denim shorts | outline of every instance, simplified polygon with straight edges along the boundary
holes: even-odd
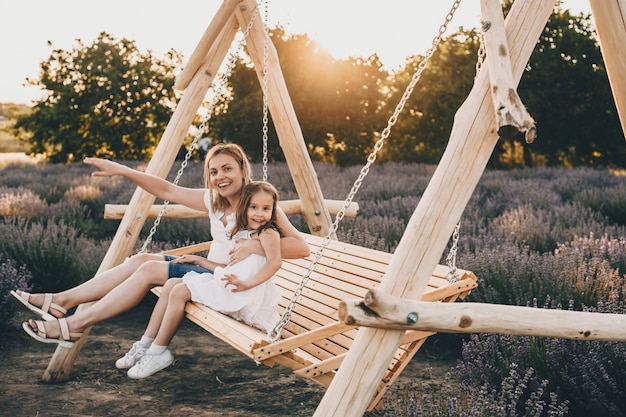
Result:
[[[180,278],[184,276],[187,272],[193,271],[199,273],[212,273],[214,272],[203,267],[191,264],[183,263],[174,263],[170,261],[175,260],[178,256],[164,255],[164,260],[168,262],[168,278]]]

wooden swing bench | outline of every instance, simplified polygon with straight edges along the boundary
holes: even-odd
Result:
[[[341,300],[363,298],[367,291],[379,285],[391,259],[391,254],[337,241],[331,241],[324,249],[323,253],[293,308],[290,321],[284,328],[280,339],[270,344],[264,332],[215,311],[198,303],[188,302],[185,313],[189,319],[241,352],[253,360],[271,367],[276,363],[292,369],[295,373],[328,387],[351,345],[358,331],[356,326],[345,324],[337,320],[337,306]],[[452,302],[459,298],[463,299],[471,290],[477,287],[477,278],[472,272],[457,269],[458,282],[451,283],[445,278],[450,268],[438,264],[432,275],[421,300]],[[279,314],[283,313],[308,269],[315,254],[322,245],[324,238],[302,233],[312,251],[309,258],[283,260],[282,267],[276,275],[276,284],[283,295],[279,305]],[[367,409],[373,410],[381,401],[387,386],[393,383],[428,337],[436,333],[428,331],[407,331],[403,340],[379,385]],[[207,242],[164,252],[175,255],[205,251],[209,248],[211,242]],[[161,287],[155,287],[152,292],[160,296]]]

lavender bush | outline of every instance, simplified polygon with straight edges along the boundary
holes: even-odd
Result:
[[[71,226],[49,222],[45,225],[41,223],[31,223],[21,218],[2,218],[0,222],[0,256],[9,259],[13,259],[20,264],[26,265],[33,275],[32,286],[34,291],[56,292],[77,285],[92,277],[96,271],[108,245],[109,241],[97,242],[80,235],[78,231]]]
[[[462,358],[455,369],[463,380],[463,390],[482,385],[497,388],[512,376],[508,368],[514,362],[518,368],[517,377],[521,379],[523,370],[533,369],[537,372],[528,378],[527,385],[537,393],[542,385],[545,392],[570,403],[569,416],[597,416],[624,415],[626,411],[626,365],[624,361],[626,349],[623,343],[615,342],[580,341],[562,339],[480,334],[471,336],[470,340],[464,344]],[[624,314],[624,302],[600,303],[600,307],[585,309],[587,311]]]
[[[533,387],[531,382],[537,379],[531,367],[521,376],[516,363],[510,363],[508,374],[496,388],[489,383],[485,383],[477,388],[473,386],[464,386],[457,395],[450,395],[435,396],[421,393],[415,385],[415,381],[390,389],[389,400],[384,403],[382,417],[481,417],[485,416],[510,417],[522,416],[529,417],[536,417],[547,416],[556,417],[568,415],[568,402],[559,400],[557,395],[546,390],[549,381],[541,381]]]
[[[28,291],[31,287],[30,283],[32,276],[25,266],[16,267],[15,262],[11,260],[3,261],[0,257],[0,333],[4,333],[12,324],[12,320],[18,309],[18,305],[12,298],[10,291],[15,288],[20,288]]]

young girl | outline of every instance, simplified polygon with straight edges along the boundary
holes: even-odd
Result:
[[[124,312],[137,305],[152,287],[165,284],[169,279],[182,277],[187,272],[200,268],[202,272],[210,272],[218,265],[223,265],[244,259],[251,253],[264,253],[257,240],[245,240],[233,246],[228,238],[234,224],[235,210],[239,205],[243,187],[251,181],[250,168],[247,157],[243,150],[237,144],[222,144],[212,147],[208,154],[205,162],[206,188],[196,189],[178,186],[160,178],[130,168],[111,161],[89,157],[84,162],[98,169],[92,176],[123,176],[157,197],[207,212],[210,221],[213,240],[208,258],[188,257],[191,261],[181,263],[161,254],[144,253],[133,256],[123,263],[100,274],[80,285],[59,293],[51,294],[30,294],[19,291],[11,292],[17,300],[46,320],[30,320],[22,325],[24,330],[37,340],[46,343],[54,343],[70,348],[84,330],[95,324]],[[309,247],[282,210],[277,209],[276,219],[283,235],[281,239],[281,255],[286,258],[297,258],[309,255]],[[130,368],[142,356],[151,341],[145,339],[142,344],[135,344],[125,356],[116,363],[117,368]],[[96,300],[93,305],[67,317],[63,317],[70,307]]]
[[[163,293],[156,306],[142,340],[154,340],[150,347],[134,366],[128,370],[128,377],[135,379],[145,378],[171,365],[174,360],[168,346],[183,318],[186,303],[191,300],[201,303],[213,309],[265,331],[270,332],[279,319],[276,308],[281,295],[275,286],[273,277],[282,264],[280,253],[280,232],[276,224],[276,206],[278,199],[278,191],[268,182],[256,181],[245,186],[236,213],[235,225],[229,237],[233,242],[239,239],[252,239],[260,241],[266,256],[253,254],[233,265],[216,267],[214,273],[200,273],[192,271],[180,278],[170,279],[165,285]],[[175,261],[181,263],[196,262],[195,256],[186,255]]]

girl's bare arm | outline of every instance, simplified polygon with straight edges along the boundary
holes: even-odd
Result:
[[[279,233],[275,230],[271,229],[267,229],[262,232],[257,241],[261,244],[266,255],[266,261],[259,271],[247,280],[242,281],[234,275],[225,275],[223,279],[227,284],[231,284],[236,287],[232,292],[244,291],[259,285],[265,282],[273,276],[280,268],[282,264],[280,251],[281,241]]]

